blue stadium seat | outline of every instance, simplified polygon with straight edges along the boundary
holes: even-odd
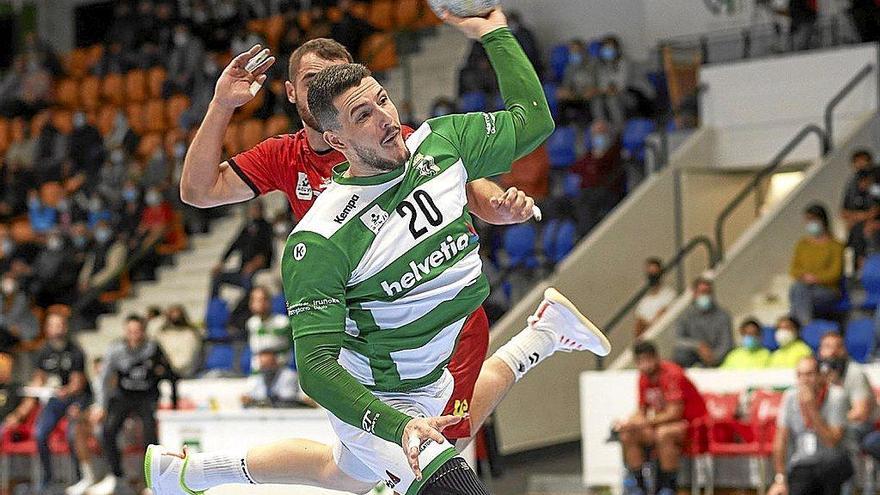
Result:
[[[297,366],[295,356],[295,349],[292,349],[290,355],[288,364],[288,368],[295,371],[297,370]]]
[[[824,316],[827,315],[832,319],[837,319],[838,316],[847,314],[852,309],[852,305],[847,286],[846,279],[842,277],[839,286],[840,297],[839,299],[828,304],[816,305],[814,309],[815,314]]]
[[[487,98],[486,94],[480,91],[473,91],[463,94],[459,99],[459,110],[464,113],[473,112],[480,112],[487,109]]]
[[[634,118],[626,122],[622,137],[622,145],[624,150],[628,153],[630,157],[640,161],[644,160],[644,146],[646,138],[657,129],[655,122],[649,119],[639,118]]]
[[[874,341],[875,337],[874,330],[874,321],[868,317],[850,321],[847,325],[845,335],[845,342],[846,348],[851,358],[861,363],[867,362],[870,357],[870,353],[874,346]]]
[[[550,57],[550,62],[551,78],[555,81],[561,81],[563,77],[566,68],[569,62],[570,53],[567,44],[561,44],[556,46],[551,50]]]
[[[871,310],[876,309],[880,300],[880,254],[876,254],[870,256],[866,259],[862,268],[861,284],[866,293],[866,298],[861,308]]]
[[[508,266],[505,268],[528,268],[530,269],[538,267],[538,261],[535,256],[536,234],[535,227],[531,224],[521,224],[508,227],[503,236],[503,248],[508,256]]]
[[[815,351],[817,351],[822,336],[829,332],[840,332],[839,324],[836,322],[827,320],[815,319],[801,329],[801,339]]]
[[[567,168],[574,164],[577,158],[576,151],[576,129],[572,126],[564,126],[556,128],[547,141],[547,150],[551,167],[557,169],[562,169]]]
[[[573,220],[564,220],[560,225],[556,236],[555,249],[553,253],[553,258],[555,263],[561,262],[573,249],[576,243],[576,226]]]
[[[239,357],[239,368],[242,374],[247,375],[251,374],[252,369],[251,365],[252,353],[251,349],[249,345],[245,345],[243,348]]]
[[[558,85],[552,82],[545,82],[543,85],[545,96],[547,100],[551,113],[554,119],[558,118],[558,100],[557,95]]]
[[[218,297],[210,299],[205,317],[205,325],[209,328],[224,328],[228,325],[230,314],[227,304],[223,299]]]
[[[776,328],[772,326],[763,326],[762,329],[762,345],[771,351],[778,349],[778,344],[775,338],[775,332]]]
[[[594,39],[589,43],[588,48],[588,52],[591,57],[598,60],[600,57],[602,42],[600,39]]]
[[[209,371],[211,370],[222,371],[233,371],[234,367],[235,353],[232,345],[226,344],[213,344],[208,346],[209,348],[205,360],[205,369]]]
[[[551,264],[554,263],[552,259],[552,254],[555,250],[555,243],[557,234],[561,221],[558,219],[550,219],[544,226],[542,234],[542,248],[544,256]]]
[[[287,315],[287,306],[285,297],[283,292],[276,295],[272,300],[272,312],[275,314]]]

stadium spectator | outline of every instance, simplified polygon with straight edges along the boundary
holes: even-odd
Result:
[[[839,285],[843,275],[843,256],[844,246],[831,235],[827,212],[824,207],[818,204],[813,204],[804,209],[807,235],[797,243],[791,263],[790,274],[795,280],[790,289],[789,294],[792,315],[802,324],[807,324],[813,319],[814,309],[817,305],[830,304],[840,298]]]
[[[871,186],[877,182],[877,177],[872,155],[868,150],[861,149],[854,152],[851,157],[851,162],[853,170],[853,176],[848,180],[843,193],[843,203],[841,215],[848,229],[852,229],[858,223],[874,218],[880,211],[880,207],[875,198],[876,194],[872,195]]]
[[[26,59],[24,55],[20,54],[13,58],[12,64],[0,80],[0,114],[4,117],[13,117],[16,112],[16,107],[15,102],[18,96],[23,79],[26,63]]]
[[[128,120],[124,113],[120,110],[115,115],[112,127],[108,135],[104,138],[104,142],[106,149],[112,152],[117,149],[125,152],[132,153],[137,145],[138,137],[131,128]]]
[[[677,489],[677,478],[682,446],[689,424],[706,415],[706,406],[700,394],[681,368],[674,363],[660,359],[655,346],[650,341],[641,341],[634,346],[633,353],[639,373],[638,392],[638,409],[632,417],[615,425],[615,430],[619,432],[626,468],[643,494],[648,492],[642,469],[646,461],[645,448],[654,447],[658,455],[659,465],[655,486],[658,494],[673,495]]]
[[[29,271],[30,280],[29,290],[34,296],[34,302],[39,306],[45,308],[55,304],[63,304],[70,305],[76,300],[77,292],[77,279],[81,265],[83,261],[79,256],[72,256],[67,248],[71,247],[67,239],[59,231],[53,231],[48,234],[46,245],[46,249],[41,250]]]
[[[89,250],[85,254],[82,267],[79,272],[77,280],[79,292],[84,295],[88,294],[95,297],[101,292],[119,289],[119,281],[117,277],[128,256],[128,248],[124,234],[115,237],[109,223],[103,219],[97,223],[93,234],[94,242]],[[91,322],[100,314],[110,309],[97,302],[85,306],[80,310],[86,321]]]
[[[752,318],[748,318],[740,324],[739,331],[741,338],[741,345],[730,352],[725,358],[720,368],[725,369],[735,369],[739,370],[758,369],[767,368],[770,357],[770,351],[762,345],[762,328],[759,322]]]
[[[581,191],[573,212],[578,224],[578,234],[583,237],[605,216],[610,212],[623,196],[625,177],[621,156],[621,141],[617,132],[604,120],[594,120],[590,127],[591,149],[571,167],[570,172],[577,174],[580,178]]]
[[[18,279],[10,272],[5,272],[0,279],[0,327],[5,328],[13,335],[24,342],[34,342],[39,336],[39,323],[31,308],[31,301],[25,292],[20,289]]]
[[[180,305],[172,305],[165,311],[164,320],[151,337],[157,341],[166,355],[175,374],[180,377],[189,377],[194,375],[198,368],[200,361],[202,338],[202,333],[190,320],[185,308]]]
[[[16,383],[13,373],[14,359],[12,354],[4,353],[0,353],[0,419],[3,423],[0,427],[1,434],[6,425],[6,418],[15,419],[11,415],[17,410],[23,399],[20,383]]]
[[[252,47],[257,44],[265,45],[265,42],[255,33],[249,30],[242,24],[236,32],[230,41],[229,49],[231,53],[242,53],[247,51]]]
[[[96,76],[103,77],[113,74],[123,74],[134,68],[134,64],[122,41],[125,38],[114,38],[106,47],[100,60],[94,67],[92,71]]]
[[[14,62],[12,70],[13,74],[9,75],[0,83],[3,99],[0,103],[0,115],[10,118],[21,117],[30,120],[36,113],[48,107],[52,89],[52,79],[51,75],[38,56],[31,54],[23,54],[18,56]]]
[[[676,292],[670,287],[664,285],[662,274],[662,261],[658,258],[651,257],[645,261],[645,277],[650,289],[641,300],[635,310],[636,319],[635,328],[635,340],[639,339],[650,326],[661,317],[669,305],[677,296]]]
[[[269,267],[273,259],[272,226],[265,220],[262,202],[258,200],[251,202],[248,206],[248,213],[244,227],[213,270],[211,297],[217,297],[222,284],[228,284],[240,287],[250,293],[253,277],[257,271]],[[238,269],[230,270],[225,270],[224,265],[231,255],[238,252],[240,260]]]
[[[458,93],[458,97],[468,93],[483,93],[488,100],[489,96],[497,94],[498,90],[497,81],[493,74],[490,62],[485,51],[480,43],[474,42],[463,67],[459,72]]]
[[[272,348],[259,348],[255,350],[256,368],[259,372],[251,375],[247,381],[247,393],[241,397],[242,404],[246,407],[292,407],[303,404],[304,395],[299,386],[297,373],[279,362],[278,355]]]
[[[193,88],[196,72],[203,67],[205,55],[204,45],[198,37],[192,35],[188,24],[180,23],[175,26],[173,38],[174,48],[168,55],[167,67],[169,76],[163,89],[163,95],[167,97],[173,94],[190,92]]]
[[[851,6],[850,11],[854,25],[859,35],[860,41],[864,43],[880,41],[880,4],[873,0],[851,0]]]
[[[36,369],[29,385],[35,387],[44,387],[51,390],[51,397],[41,410],[36,420],[35,433],[42,471],[41,483],[36,493],[47,493],[53,481],[52,459],[48,443],[50,434],[65,415],[72,421],[76,421],[80,413],[86,409],[92,400],[91,389],[85,375],[85,357],[81,349],[68,336],[67,315],[59,311],[49,311],[44,324],[46,343],[37,353],[35,360]],[[27,397],[5,420],[4,427],[15,427],[23,421],[37,404],[36,399]]]
[[[598,78],[596,65],[590,56],[584,41],[580,40],[572,40],[569,44],[569,60],[564,72],[563,78],[557,93],[562,118],[567,122],[589,122],[594,117],[591,112],[591,102],[598,93]]]
[[[135,232],[135,236],[128,241],[132,250],[142,245],[146,250],[143,258],[131,268],[133,280],[156,280],[156,275],[155,271],[161,261],[161,256],[157,250],[157,244],[163,241],[171,243],[174,239],[175,234],[172,228],[173,212],[170,205],[156,187],[150,187],[144,195],[144,205],[138,226]]]
[[[544,75],[544,66],[540,47],[532,30],[523,24],[520,12],[512,10],[506,13],[509,28],[519,43],[523,50],[535,69],[536,73],[540,75]]]
[[[343,14],[341,19],[337,22],[333,23],[330,30],[330,37],[345,46],[350,52],[355,54],[360,53],[361,47],[366,38],[376,31],[369,23],[351,14],[351,0],[340,0],[339,7]]]
[[[158,408],[159,390],[159,381],[173,378],[171,367],[159,345],[146,337],[145,321],[140,316],[130,315],[125,320],[123,340],[115,343],[108,349],[101,378],[101,394],[96,400],[97,407],[92,414],[99,418],[106,418],[103,429],[102,448],[111,470],[100,482],[89,489],[90,495],[110,495],[114,493],[118,482],[123,477],[122,458],[116,439],[127,417],[133,415],[139,417],[143,424],[143,437],[146,444],[158,443],[155,414]]]
[[[785,392],[777,420],[777,428],[773,446],[773,462],[776,474],[768,495],[805,495],[809,494],[840,495],[842,485],[853,475],[853,467],[843,440],[847,417],[847,405],[846,394],[842,388],[828,383],[820,372],[818,363],[814,357],[804,357],[799,360],[796,367],[797,385]]]
[[[451,99],[444,97],[438,97],[433,102],[429,114],[431,118],[433,118],[451,114],[458,112],[456,103]]]
[[[846,349],[843,336],[835,332],[827,332],[821,339],[818,354],[820,365],[820,370],[825,376],[828,383],[842,387],[846,394],[848,409],[846,415],[847,422],[846,437],[850,451],[854,453],[858,453],[863,442],[867,439],[867,435],[875,430],[875,426],[879,410],[872,386],[862,366],[850,358]],[[865,450],[870,451],[872,446],[868,445]]]
[[[189,129],[198,125],[204,117],[207,111],[210,102],[214,95],[214,85],[219,77],[222,69],[217,63],[215,57],[209,55],[205,57],[203,64],[196,74],[193,90],[190,95],[191,104],[181,116],[179,122],[174,123],[184,129]]]
[[[83,176],[84,186],[90,189],[90,182],[84,179],[96,177],[100,166],[104,158],[103,140],[97,129],[87,122],[87,118],[84,112],[78,110],[73,116],[73,130],[68,139],[68,148],[67,155],[72,163],[73,175],[82,174]]]
[[[791,48],[794,51],[805,50],[813,47],[820,36],[820,34],[816,26],[819,12],[819,6],[817,0],[789,0],[786,12],[790,19],[790,31],[789,29]]]
[[[26,170],[29,170],[33,165],[36,149],[36,140],[31,134],[30,126],[26,125],[22,118],[15,121],[11,127],[11,142],[7,150],[5,157],[7,165]]]
[[[27,205],[28,191],[33,189],[36,185],[30,172],[25,165],[21,165],[14,162],[9,162],[0,172],[0,220],[4,221],[8,221],[21,216],[27,213]]]
[[[776,342],[779,347],[771,353],[768,367],[773,368],[794,368],[800,360],[813,354],[812,350],[800,337],[801,323],[793,316],[783,316],[777,322],[776,329],[774,334]]]
[[[290,360],[293,344],[289,321],[286,315],[272,313],[272,295],[269,289],[263,286],[256,286],[249,293],[249,308],[252,315],[246,322],[246,328],[248,335],[248,343],[251,349],[255,353],[260,350],[275,352],[279,365],[286,366]],[[257,355],[253,354],[251,367],[252,371],[260,370],[260,363]]]
[[[651,115],[651,109],[650,101],[654,96],[654,89],[640,74],[624,54],[619,38],[613,35],[608,35],[602,39],[600,49],[597,71],[598,89],[599,93],[592,103],[592,110],[594,117],[601,116],[611,121],[616,128],[621,129],[627,116],[632,114]]]
[[[128,170],[125,153],[126,152],[121,147],[112,149],[109,155],[109,159],[104,162],[97,177],[96,191],[111,204],[114,208],[119,209],[124,202],[123,197],[125,182],[128,175]]]
[[[61,179],[61,167],[63,162],[66,158],[67,144],[67,137],[60,132],[55,126],[52,121],[53,110],[49,109],[46,114],[48,120],[42,127],[37,138],[36,151],[34,157],[34,163],[32,171],[36,177],[38,183],[42,183]]]
[[[680,317],[676,325],[676,344],[674,350],[674,362],[683,367],[702,366],[700,367],[715,367],[722,363],[726,355],[733,347],[732,323],[730,314],[716,303],[714,298],[712,281],[699,276],[692,284],[693,297],[692,302]]]

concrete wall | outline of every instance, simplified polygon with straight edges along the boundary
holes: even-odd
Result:
[[[819,51],[798,55],[702,67],[700,74],[700,82],[708,86],[700,101],[702,124],[713,129],[716,136],[716,154],[713,161],[717,167],[749,167],[769,161],[783,145],[806,124],[823,124],[825,106],[846,83],[866,65],[871,64],[876,68],[838,107],[835,113],[835,138],[839,140],[849,135],[865,113],[878,109],[878,79],[878,52],[876,44],[865,44],[828,51]],[[818,155],[815,140],[807,140],[789,157],[794,161],[814,158]]]

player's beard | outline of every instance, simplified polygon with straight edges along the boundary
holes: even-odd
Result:
[[[404,147],[405,151],[405,155],[400,161],[396,161],[380,157],[375,151],[357,146],[358,145],[352,145],[353,149],[360,160],[363,164],[373,169],[385,172],[392,171],[403,166],[410,157],[410,152],[408,148]]]
[[[308,127],[314,130],[320,130],[320,126],[310,112],[307,106],[307,102],[305,98],[301,98],[297,97],[296,100],[295,106],[300,117],[304,124]]]

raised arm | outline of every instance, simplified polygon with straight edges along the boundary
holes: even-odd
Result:
[[[266,79],[265,71],[274,63],[274,57],[269,57],[250,72],[246,68],[248,63],[262,52],[260,45],[256,45],[250,50],[235,57],[223,71],[216,85],[214,97],[210,103],[206,114],[187,152],[181,176],[180,191],[182,201],[193,206],[205,208],[249,200],[255,195],[252,187],[243,180],[227,161],[220,163],[224,136],[235,109],[249,102],[256,94],[258,86],[251,86],[255,83],[261,85]]]

